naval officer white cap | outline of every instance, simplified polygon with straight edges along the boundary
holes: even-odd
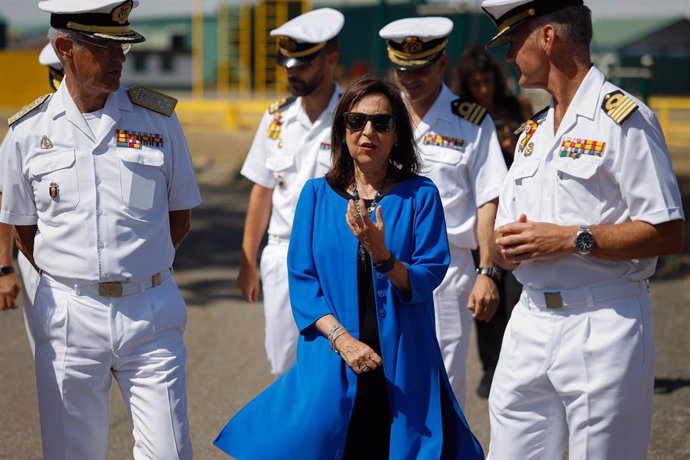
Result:
[[[387,41],[387,56],[392,65],[400,70],[408,70],[424,68],[436,62],[444,52],[448,42],[447,36],[453,31],[453,23],[450,19],[443,17],[416,17],[396,20],[383,27],[379,32],[379,36]]]
[[[51,44],[49,43],[43,47],[39,55],[39,63],[48,67],[49,73],[49,85],[56,91],[64,77],[64,72],[60,61]]]
[[[320,8],[303,14],[292,19],[270,32],[270,35],[278,37],[278,43],[277,60],[279,64],[287,68],[300,66],[311,62],[326,45],[328,41],[334,39],[340,32],[344,24],[344,17],[342,13],[334,9],[328,8]]]
[[[485,47],[492,48],[500,46],[508,42],[508,38],[511,31],[515,30],[519,25],[532,18],[568,7],[575,6],[580,6],[584,4],[583,0],[486,0],[480,5],[484,11],[492,20],[497,27],[499,31]]]
[[[57,68],[61,68],[62,66],[51,44],[49,43],[44,46],[39,55],[39,63],[43,65]]]
[[[131,29],[128,19],[132,9],[138,5],[139,1],[129,0],[48,0],[39,2],[38,6],[41,10],[51,13],[50,24],[52,28],[71,30],[98,39],[123,43],[139,43],[145,40],[143,36]]]

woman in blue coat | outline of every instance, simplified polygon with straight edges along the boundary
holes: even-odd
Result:
[[[307,182],[298,201],[288,256],[290,297],[296,322],[300,332],[296,365],[240,411],[223,429],[213,444],[239,460],[250,459],[483,459],[480,445],[474,437],[451,390],[434,333],[433,290],[441,283],[450,260],[441,200],[431,180],[417,176],[419,163],[409,116],[396,87],[367,76],[355,82],[342,97],[335,113],[332,134],[333,167],[326,177]]]

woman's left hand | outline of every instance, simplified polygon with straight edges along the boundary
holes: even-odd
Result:
[[[376,211],[376,223],[371,220],[367,211],[364,201],[359,199],[359,208],[361,212],[357,211],[354,200],[349,200],[346,216],[346,221],[350,229],[354,235],[360,242],[374,262],[384,261],[390,257],[390,253],[386,247],[384,230],[385,226],[383,219],[381,205],[377,206]]]

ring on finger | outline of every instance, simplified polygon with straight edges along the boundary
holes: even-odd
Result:
[[[368,365],[366,363],[361,366],[360,365],[360,370],[363,372],[368,372],[370,370]]]

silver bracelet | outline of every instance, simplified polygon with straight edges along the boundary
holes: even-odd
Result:
[[[339,323],[337,321],[330,329],[327,337],[331,350],[339,355],[339,351],[335,348],[335,340],[342,335],[347,332],[348,332],[346,328]]]

